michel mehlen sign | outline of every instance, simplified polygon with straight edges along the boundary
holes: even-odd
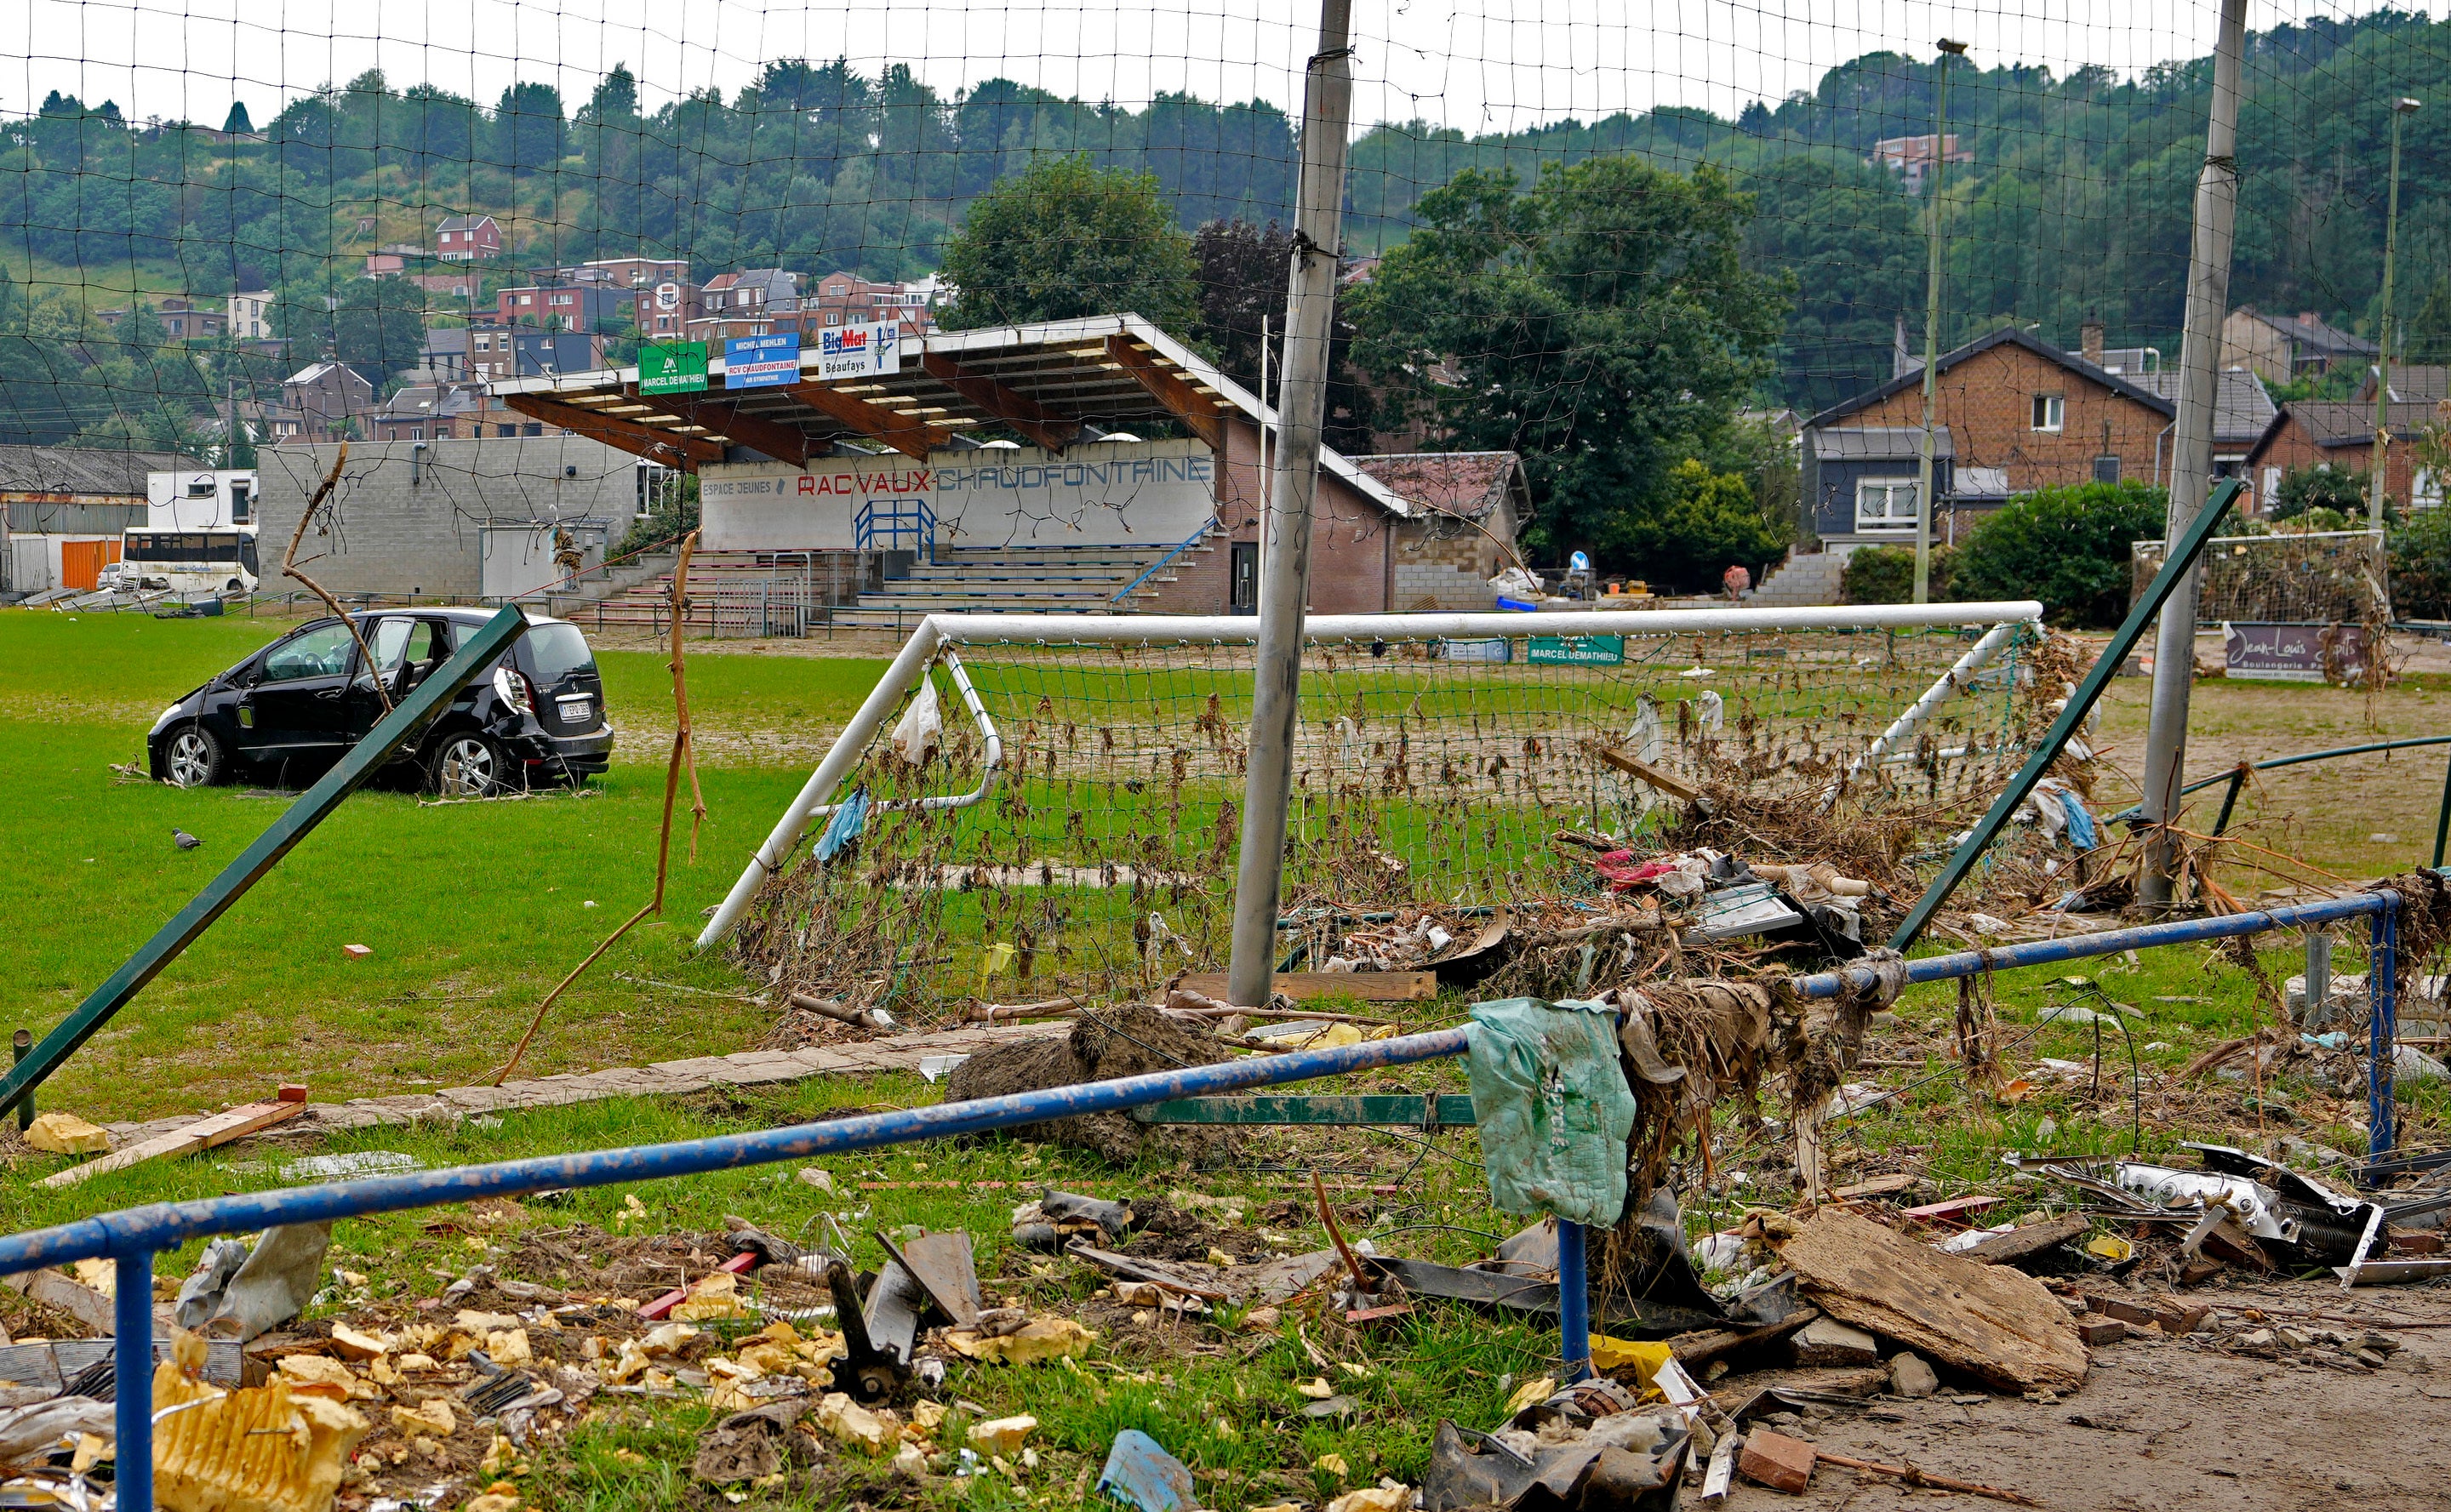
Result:
[[[729,390],[786,385],[799,381],[799,333],[784,332],[761,336],[728,339],[725,344],[725,385]]]

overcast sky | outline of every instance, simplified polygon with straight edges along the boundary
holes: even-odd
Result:
[[[52,88],[119,104],[125,113],[219,124],[234,97],[265,123],[291,98],[380,66],[396,88],[426,81],[491,104],[513,79],[555,82],[574,108],[613,64],[628,63],[649,106],[713,84],[730,96],[773,58],[848,56],[868,74],[901,61],[944,94],[998,75],[1069,95],[1138,106],[1161,90],[1297,107],[1300,67],[1316,38],[1317,0],[1068,0],[767,5],[748,0],[8,0],[0,5],[0,113],[29,114]],[[1828,67],[1879,48],[1925,53],[1940,35],[1970,41],[1977,61],[2040,63],[2061,73],[2091,62],[2127,72],[2211,50],[2217,9],[2188,0],[2002,0],[1983,7],[1900,0],[1355,0],[1356,122],[1422,118],[1474,132],[1677,103],[1727,113],[1812,86]],[[2249,27],[2344,10],[2304,0],[2251,0]]]

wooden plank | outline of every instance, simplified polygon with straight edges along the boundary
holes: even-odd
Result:
[[[186,1155],[222,1145],[303,1113],[307,1105],[304,1088],[299,1086],[293,1098],[285,1088],[281,1098],[245,1105],[87,1163],[64,1168],[35,1183],[44,1188],[63,1188],[151,1160]]]
[[[922,371],[1005,423],[1049,453],[1059,454],[1080,434],[1082,422],[1050,410],[988,376],[966,369],[947,356],[923,352],[918,361]]]
[[[2039,1281],[2010,1268],[1937,1251],[1841,1208],[1826,1207],[1778,1247],[1806,1295],[1828,1314],[1998,1387],[2022,1392],[2034,1389],[2073,1390],[2085,1380],[2089,1359],[2065,1306]]]
[[[1584,745],[1603,763],[1641,780],[1670,797],[1686,802],[1696,801],[1702,795],[1699,789],[1684,779],[1608,745],[1587,740]]]
[[[1436,996],[1437,979],[1434,971],[1373,972],[1278,972],[1273,979],[1273,990],[1303,1003],[1331,996],[1352,997],[1366,1002],[1429,1001]],[[1179,987],[1226,1002],[1228,979],[1226,973],[1191,973],[1181,980]]]
[[[543,422],[567,428],[631,454],[665,461],[684,471],[695,472],[699,463],[721,461],[723,447],[710,440],[665,430],[627,417],[602,414],[578,405],[535,394],[510,394],[501,397],[506,407]]]
[[[1998,1204],[2002,1199],[1993,1195],[1979,1194],[1948,1200],[1940,1203],[1902,1209],[1900,1216],[1911,1221],[1950,1223],[1959,1227],[1969,1227],[1963,1220]]]
[[[2069,1215],[2006,1231],[1960,1252],[1968,1258],[1990,1265],[2023,1265],[2085,1235],[2091,1222],[2082,1215]]]
[[[1830,1195],[1833,1200],[1852,1201],[1890,1195],[1912,1189],[1919,1184],[1921,1178],[1912,1173],[1892,1173],[1873,1177],[1862,1182],[1833,1189]]]
[[[713,400],[704,395],[631,395],[632,402],[648,405],[780,461],[795,465],[803,465],[821,449],[794,426],[743,410],[737,400]]]
[[[1171,367],[1162,366],[1153,354],[1128,336],[1109,334],[1104,342],[1109,357],[1208,446],[1221,450],[1225,445],[1224,421],[1219,406],[1196,390]]]
[[[782,390],[870,438],[882,442],[914,460],[926,462],[932,442],[928,425],[921,420],[824,383],[804,381]]]
[[[1386,1125],[1403,1127],[1470,1127],[1478,1123],[1469,1094],[1408,1095],[1305,1095],[1294,1094],[1176,1099],[1133,1109],[1130,1115],[1143,1123],[1199,1125]]]

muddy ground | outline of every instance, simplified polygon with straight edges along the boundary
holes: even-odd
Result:
[[[2083,1388],[2049,1404],[1951,1388],[1918,1403],[1881,1398],[1870,1409],[1827,1408],[1781,1430],[1853,1458],[1881,1461],[2022,1492],[2054,1508],[2132,1512],[2391,1512],[2451,1506],[2451,1290],[2441,1285],[2362,1289],[2346,1296],[2327,1275],[2323,1281],[2210,1289],[2193,1295],[2226,1314],[2265,1306],[2274,1325],[2362,1334],[2362,1324],[2283,1316],[2316,1311],[2366,1323],[2402,1345],[2377,1370],[2322,1345],[2267,1357],[2233,1351],[2217,1332],[2167,1339],[2144,1334],[2092,1350],[2093,1368]],[[1724,1504],[1734,1512],[1811,1506],[1866,1511],[1933,1503],[1939,1494],[1825,1464],[1801,1499],[1740,1483]],[[2382,1327],[2384,1322],[2432,1324],[2434,1327]],[[2007,1504],[1958,1498],[1960,1507]]]

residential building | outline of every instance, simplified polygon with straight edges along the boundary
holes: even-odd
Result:
[[[633,298],[628,293],[604,285],[556,283],[505,287],[497,294],[495,316],[499,324],[537,326],[555,324],[560,329],[582,332],[599,330],[624,314]]]
[[[709,315],[737,318],[750,315],[764,316],[794,311],[799,307],[801,275],[774,267],[716,275],[702,287],[702,304]]]
[[[441,273],[406,275],[408,281],[425,291],[431,300],[438,299],[463,304],[473,304],[481,292],[480,278],[472,268]]]
[[[632,319],[634,327],[641,339],[665,343],[686,338],[689,324],[702,314],[701,294],[698,285],[683,280],[667,280],[636,292]]]
[[[1961,146],[1961,138],[1955,133],[1947,134],[1944,147],[1937,137],[1928,133],[1877,140],[1866,164],[1901,174],[1910,193],[1920,192],[1937,158],[1951,164],[1971,164],[1975,160],[1972,151]]]
[[[2390,399],[2395,402],[2440,403],[2451,396],[2451,366],[2429,364],[2405,364],[2394,362],[2390,375]],[[2379,374],[2375,366],[2369,366],[2365,380],[2359,392],[2358,399],[2371,408],[2377,390]]]
[[[483,421],[489,403],[483,383],[408,383],[397,391],[371,416],[372,439],[378,442],[432,440],[484,435]]]
[[[352,434],[355,420],[375,408],[375,385],[362,374],[341,362],[316,362],[284,381],[281,404],[266,410],[271,439],[275,444],[339,439]]]
[[[378,249],[365,255],[363,275],[370,278],[402,274],[405,270],[406,259],[397,252]]]
[[[445,262],[468,262],[492,260],[502,253],[502,238],[500,227],[492,216],[481,215],[456,215],[444,219],[438,228],[436,256]]]
[[[490,381],[552,373],[587,371],[603,365],[603,336],[582,331],[547,331],[500,325],[477,325],[469,328],[466,352],[467,377]]]
[[[2341,361],[2369,362],[2377,356],[2376,344],[2332,326],[2313,311],[2292,317],[2268,315],[2243,305],[2227,314],[2223,324],[2221,366],[2248,366],[2269,383],[2284,384],[2308,372],[2321,371]]]
[[[687,259],[629,257],[595,260],[553,270],[556,278],[565,282],[608,284],[618,288],[636,290],[669,282],[682,282],[690,278]]]
[[[463,381],[470,377],[469,360],[472,332],[468,327],[442,327],[428,330],[421,350],[419,365],[411,375],[413,381],[431,383]]]
[[[915,283],[869,281],[848,272],[836,272],[815,281],[813,291],[801,297],[798,326],[807,335],[821,327],[896,320],[907,336],[923,337],[936,329],[931,305],[941,285],[933,277]]]
[[[2278,412],[2261,378],[2249,367],[2224,368],[2217,376],[2214,421],[2213,476],[2218,480],[2246,473],[2248,455]],[[2175,408],[2181,376],[2174,370],[2136,374],[2132,380],[2137,385],[2171,403]],[[2165,486],[2169,481],[2170,454],[2167,445],[2157,447],[2155,470],[2147,481]]]
[[[1393,558],[1387,607],[1396,612],[1479,611],[1490,607],[1493,594],[1488,579],[1518,561],[1511,546],[1533,515],[1528,481],[1518,453],[1499,452],[1375,454],[1350,459],[1355,466],[1399,497],[1419,507],[1413,516],[1391,523]]]
[[[79,447],[0,445],[0,595],[12,599],[59,587],[94,588],[102,566],[119,560],[122,532],[147,524],[150,472],[195,467],[196,461],[176,453]]]
[[[157,316],[161,319],[167,334],[174,339],[204,340],[220,336],[227,329],[228,320],[225,308],[201,303],[186,297],[173,296],[163,300],[155,306]]]
[[[2375,406],[2369,402],[2292,402],[2282,406],[2248,453],[2245,463],[2256,480],[2260,493],[2267,500],[2275,495],[2287,469],[2311,466],[2366,478],[2372,466]],[[2419,465],[2414,441],[2439,417],[2435,402],[2405,401],[2386,404],[2385,494],[2396,505],[2439,508],[2443,499],[2443,480]]]
[[[2013,494],[2090,481],[2150,480],[2165,468],[2174,401],[2012,326],[1992,332],[1940,358],[1935,397],[1934,539],[1946,541]],[[1923,413],[1919,366],[1815,416],[1804,428],[1803,495],[1815,535],[1841,547],[1912,540]]]
[[[225,328],[232,337],[241,340],[265,340],[272,338],[267,313],[274,296],[267,290],[233,292],[225,299]]]

